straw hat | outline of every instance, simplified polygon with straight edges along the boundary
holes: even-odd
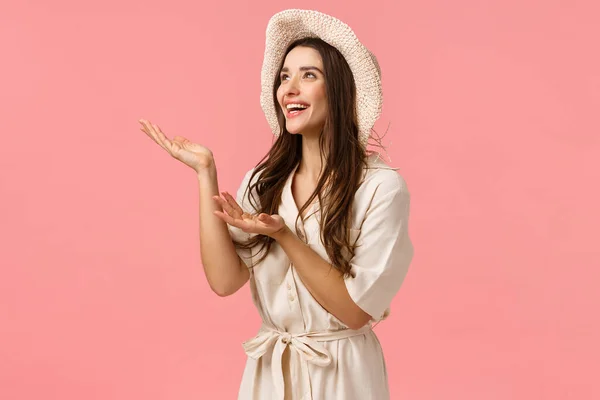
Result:
[[[261,83],[262,89],[260,101],[267,120],[275,136],[279,135],[280,128],[278,123],[276,111],[272,96],[274,80],[284,56],[285,50],[295,40],[306,37],[317,37],[336,48],[344,56],[353,74],[356,86],[356,103],[359,131],[359,138],[365,147],[369,138],[371,129],[381,113],[382,107],[382,101],[381,70],[375,57],[358,39],[350,27],[343,22],[329,15],[313,10],[289,9],[275,14],[270,18],[266,31],[266,41],[264,57],[261,75]]]

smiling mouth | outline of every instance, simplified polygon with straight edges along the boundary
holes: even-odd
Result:
[[[286,109],[286,115],[288,118],[292,118],[301,114],[307,110],[310,106],[307,107],[303,109],[289,110]]]

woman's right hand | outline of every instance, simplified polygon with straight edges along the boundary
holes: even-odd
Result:
[[[212,151],[200,144],[194,143],[183,137],[179,136],[175,136],[172,140],[168,139],[158,126],[143,119],[138,120],[142,126],[140,129],[144,132],[172,156],[195,170],[197,173],[204,169],[214,165],[214,160]]]

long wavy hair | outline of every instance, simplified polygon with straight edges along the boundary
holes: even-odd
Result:
[[[319,138],[321,157],[324,161],[321,176],[314,191],[305,204],[300,207],[298,218],[294,224],[298,234],[298,227],[297,223],[303,212],[317,196],[321,207],[320,236],[333,267],[337,269],[345,276],[349,276],[351,267],[349,261],[354,255],[355,246],[349,241],[349,230],[351,221],[353,200],[356,190],[362,182],[363,169],[367,167],[367,159],[370,153],[360,141],[356,108],[356,88],[354,78],[347,61],[337,49],[320,39],[310,37],[294,41],[287,49],[276,74],[273,90],[273,98],[280,128],[280,133],[267,154],[258,162],[248,182],[253,182],[255,175],[260,174],[257,181],[247,187],[244,196],[246,198],[248,190],[259,198],[259,205],[254,204],[254,195],[247,196],[257,213],[277,214],[283,190],[288,177],[301,160],[302,144],[302,135],[291,135],[286,129],[286,120],[277,100],[277,90],[280,84],[280,73],[287,55],[292,49],[298,46],[310,47],[318,51],[322,59],[325,78],[326,94],[329,112]],[[246,249],[253,249],[260,244],[259,253],[264,253],[252,267],[257,266],[267,256],[274,239],[266,235],[255,235],[244,243],[233,241],[236,245]]]

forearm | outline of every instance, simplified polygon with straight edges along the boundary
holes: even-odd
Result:
[[[367,323],[371,317],[356,305],[350,296],[344,282],[342,273],[325,260],[296,236],[290,229],[287,227],[274,237],[286,253],[306,287],[319,304],[345,324],[352,329],[358,329]]]
[[[208,283],[214,292],[222,296],[229,295],[243,285],[249,275],[247,270],[241,268],[240,262],[230,235],[228,231],[227,224],[213,213],[215,210],[222,211],[222,207],[211,197],[219,195],[216,165],[212,167],[201,170],[197,175],[199,187],[199,228],[201,260]]]

